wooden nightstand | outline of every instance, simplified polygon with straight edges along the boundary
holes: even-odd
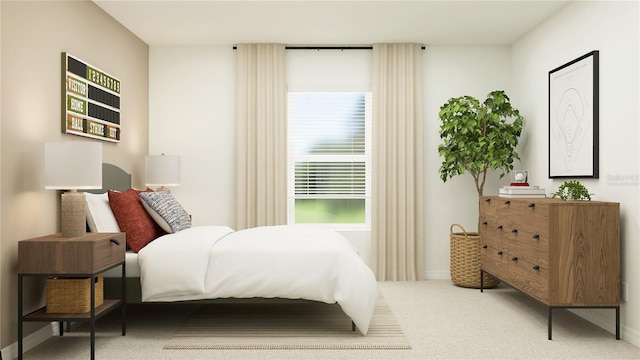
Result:
[[[88,233],[84,236],[78,237],[63,237],[57,234],[19,241],[18,282],[18,359],[22,359],[23,345],[23,322],[47,322],[58,321],[60,325],[60,335],[63,335],[63,322],[89,322],[91,335],[91,359],[95,359],[95,321],[120,306],[122,313],[122,335],[126,335],[125,251],[126,245],[124,233]],[[91,284],[95,284],[96,277],[102,273],[120,265],[122,269],[122,287],[120,299],[105,299],[102,305],[95,307],[95,285],[90,285],[90,311],[85,313],[46,313],[46,306],[27,314],[23,314],[23,277],[90,278]]]

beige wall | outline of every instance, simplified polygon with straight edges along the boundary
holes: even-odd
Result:
[[[148,150],[148,46],[90,1],[0,1],[1,13],[1,115],[0,170],[1,200],[0,215],[0,349],[17,341],[17,241],[59,231],[59,195],[55,192],[43,188],[43,150],[45,142],[58,140],[87,139],[60,133],[61,94],[61,52],[68,52],[121,79],[122,142],[116,143],[103,142],[103,161],[113,163],[134,174],[133,182],[135,186],[143,186],[144,158]],[[30,282],[25,292],[28,296],[25,305],[28,311],[44,303],[43,289],[37,282]]]

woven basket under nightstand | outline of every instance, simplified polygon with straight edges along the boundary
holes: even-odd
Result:
[[[91,290],[91,278],[50,278],[46,280],[46,313],[85,313],[91,310],[90,298]],[[103,275],[98,275],[95,279],[95,306],[96,308],[103,304],[104,298],[104,282]]]
[[[478,233],[468,232],[459,224],[452,224],[450,228],[450,274],[452,282],[458,286],[470,288],[480,288],[480,275],[481,263],[480,254],[481,238]],[[483,288],[491,288],[496,286],[501,282],[489,274],[484,273],[483,278]],[[453,230],[457,225],[463,232],[454,232]]]

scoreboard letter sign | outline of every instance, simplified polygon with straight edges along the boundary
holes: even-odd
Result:
[[[63,51],[62,56],[62,82],[63,86],[62,97],[62,132],[113,142],[119,142],[121,130],[120,119],[120,80],[89,64]]]

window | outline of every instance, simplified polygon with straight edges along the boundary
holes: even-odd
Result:
[[[370,191],[371,93],[359,92],[290,92],[288,99],[289,116],[288,135],[288,196],[288,223],[332,224],[341,227],[369,227],[370,211]]]

